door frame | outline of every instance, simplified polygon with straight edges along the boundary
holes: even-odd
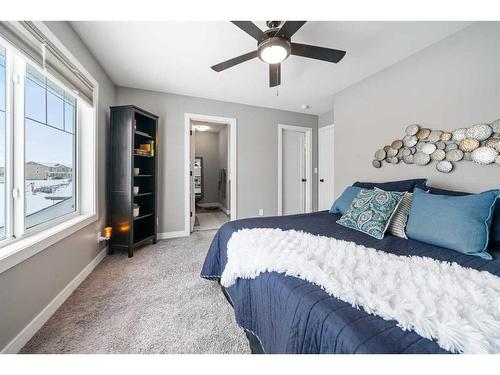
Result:
[[[190,127],[192,121],[208,122],[224,124],[228,125],[229,135],[230,135],[228,140],[229,146],[228,159],[228,163],[230,170],[227,177],[230,184],[230,219],[234,221],[237,217],[237,118],[232,118],[224,117],[201,114],[185,113],[184,118],[184,206],[185,215],[184,224],[184,236],[189,236],[190,234],[190,159]]]
[[[283,215],[283,201],[282,203],[283,193],[282,168],[283,131],[286,130],[301,132],[305,133],[306,161],[306,186],[305,213],[309,213],[312,212],[312,134],[313,128],[292,125],[278,124],[278,214],[279,216]]]
[[[332,124],[318,128],[318,138],[317,142],[318,156],[318,165],[317,182],[318,192],[317,190],[318,198],[318,209],[319,211],[320,193],[320,180],[321,172],[319,168],[320,167],[320,163],[319,159],[320,155],[320,143],[319,141],[321,137],[322,131],[333,129],[333,136],[335,140],[335,130],[334,123],[332,123]],[[334,160],[333,161],[332,168],[334,174],[335,170]],[[334,198],[335,196],[334,187],[334,183],[332,189],[332,191]],[[332,147],[333,153],[334,151],[334,141]]]

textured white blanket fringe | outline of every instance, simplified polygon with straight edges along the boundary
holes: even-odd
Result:
[[[399,256],[359,245],[354,243],[292,230],[260,229],[243,229],[233,234],[228,243],[228,261],[221,278],[221,284],[226,287],[231,286],[239,278],[254,279],[261,273],[274,271],[297,277],[322,287],[328,294],[386,320],[395,320],[402,329],[414,331],[421,336],[436,341],[440,347],[455,353],[500,353],[500,278],[488,272],[465,268],[455,263],[444,262],[424,257]]]

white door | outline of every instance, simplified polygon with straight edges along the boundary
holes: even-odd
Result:
[[[193,232],[194,228],[195,220],[195,199],[194,182],[195,172],[194,174],[195,154],[195,127],[191,124],[190,131],[190,216],[190,232]]]
[[[334,129],[333,124],[329,126],[323,127],[318,129],[318,206],[318,210],[329,210],[334,200]]]
[[[310,182],[310,139],[311,129],[307,128],[280,125],[280,137],[279,148],[280,156],[279,161],[280,165],[279,200],[279,214],[286,215],[304,213],[310,211]]]

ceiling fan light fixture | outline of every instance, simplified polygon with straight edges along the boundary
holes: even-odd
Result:
[[[276,64],[280,63],[286,59],[290,54],[291,47],[290,42],[282,38],[269,38],[261,43],[258,47],[258,55],[261,60],[269,64]]]

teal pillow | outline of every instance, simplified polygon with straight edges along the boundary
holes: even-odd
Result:
[[[336,222],[346,227],[360,231],[378,239],[382,239],[389,224],[391,218],[395,210],[398,206],[405,192],[398,192],[378,190],[372,190],[362,189],[357,195],[347,212]]]
[[[356,198],[357,194],[363,189],[360,187],[350,186],[345,189],[343,193],[337,198],[330,209],[329,213],[334,214],[339,214],[343,215],[349,208],[352,202]]]
[[[454,250],[464,254],[476,256],[486,259],[491,260],[491,256],[487,251],[489,239],[490,226],[496,201],[500,190],[491,190],[478,194],[473,194],[462,196],[455,196],[430,194],[420,189],[415,189],[406,230],[408,237],[420,241]]]

